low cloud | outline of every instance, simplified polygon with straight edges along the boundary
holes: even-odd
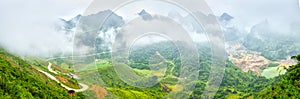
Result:
[[[36,0],[2,0],[0,3],[0,10],[1,14],[0,19],[0,28],[1,26],[0,35],[0,45],[11,52],[15,53],[19,55],[25,55],[44,56],[46,57],[60,52],[64,52],[70,49],[70,42],[65,39],[67,35],[64,33],[56,31],[59,25],[60,27],[59,18],[70,18],[70,16],[75,16],[74,14],[82,13],[88,5],[90,0],[42,0],[44,1]]]
[[[255,25],[266,20],[268,20],[271,25],[271,29],[275,31],[282,32],[290,32],[290,26],[291,24],[300,23],[300,14],[299,1],[297,0],[206,0],[206,1],[210,6],[210,7],[216,15],[220,15],[225,12],[226,12],[235,17],[235,19],[236,23],[245,27],[249,29],[254,25]]]

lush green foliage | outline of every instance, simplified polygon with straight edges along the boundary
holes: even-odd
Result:
[[[235,96],[241,98],[246,98],[253,95],[258,92],[259,92],[268,86],[273,85],[273,83],[277,80],[275,79],[267,79],[264,77],[258,76],[256,73],[252,72],[247,73],[242,71],[242,70],[235,66],[230,62],[227,62],[225,73],[221,86],[216,96],[214,97],[219,98],[231,96]]]
[[[165,62],[167,66],[165,74],[159,83],[152,87],[148,88],[140,88],[131,86],[122,81],[118,76],[115,71],[110,60],[110,54],[102,54],[96,57],[100,59],[96,64],[98,69],[97,71],[92,71],[93,73],[87,72],[94,68],[84,68],[82,75],[86,75],[93,74],[86,78],[82,78],[83,83],[92,84],[96,84],[87,82],[89,81],[98,79],[99,75],[109,93],[105,98],[110,98],[112,94],[113,94],[120,98],[132,99],[143,98],[164,98],[171,90],[163,90],[162,85],[167,84],[168,87],[172,88],[178,82],[181,69],[181,58],[178,50],[175,45],[169,42],[164,42],[162,43],[153,44],[145,46],[139,46],[132,49],[129,58],[130,65],[138,75],[146,75],[149,71],[149,60],[155,55],[159,54]],[[300,90],[300,63],[287,69],[287,74],[271,79],[267,79],[264,77],[259,76],[253,72],[246,73],[239,68],[233,65],[230,61],[226,61],[226,65],[224,77],[218,91],[215,96],[215,98],[230,98],[228,99],[237,98],[300,98],[298,97]],[[40,66],[44,65],[37,62],[32,64],[10,54],[1,49],[0,52],[0,88],[1,86],[0,94],[0,98],[85,98],[80,92],[74,97],[70,97],[65,89],[61,87],[55,82],[49,79],[44,75],[35,70],[32,65]],[[211,57],[210,48],[204,44],[202,45],[198,45],[199,49],[199,64],[200,62],[199,76],[194,90],[190,96],[191,99],[199,98],[203,92],[207,83],[211,67]],[[55,60],[59,65],[66,64],[68,65],[62,68],[69,68],[69,62],[61,60]],[[291,58],[300,60],[300,55]],[[279,64],[272,63],[268,66],[276,66]],[[93,92],[87,91],[85,93],[91,93]]]
[[[132,87],[128,85],[118,78],[114,71],[112,66],[106,66],[99,68],[99,72],[104,82],[108,85],[107,88],[119,97],[124,98],[137,98],[137,96],[161,98],[168,94],[161,89],[161,84],[168,84],[171,88],[171,86],[176,84],[178,80],[178,76],[181,69],[181,61],[179,56],[179,52],[174,45],[167,42],[163,42],[165,43],[154,44],[146,46],[140,46],[131,50],[131,53],[129,58],[130,62],[130,66],[136,70],[149,70],[149,59],[158,52],[159,52],[166,62],[167,63],[167,67],[164,78],[159,82],[161,83],[153,87],[144,89]],[[239,68],[235,66],[229,61],[227,61],[226,64],[225,74],[219,90],[216,94],[215,98],[233,98],[231,97],[240,98],[245,98],[250,97],[254,95],[268,86],[273,84],[277,79],[267,79],[263,77],[258,76],[257,74],[252,72],[248,73],[244,72]],[[199,70],[199,76],[197,81],[196,86],[193,92],[189,97],[192,98],[200,97],[204,90],[209,77],[211,60],[210,48],[204,44],[199,46],[199,64],[201,68]],[[101,57],[102,61],[104,58],[104,60],[111,57]],[[134,92],[141,92],[139,93],[134,93],[137,95],[133,95]]]
[[[282,80],[281,81],[277,83],[274,86],[270,86],[259,93],[259,98],[282,98],[299,99],[300,97],[300,63],[297,64],[292,66],[287,69],[287,73],[285,75],[278,77]],[[299,61],[300,61],[300,55],[296,56],[291,57]]]
[[[29,64],[18,57],[15,57],[15,56],[8,53],[4,50],[0,48],[0,72],[1,70],[0,79],[0,98],[2,99],[17,98],[17,99],[24,98],[60,98],[58,99],[67,98],[84,98],[83,94],[79,93],[74,97],[72,97],[67,93],[68,91],[63,88],[57,83],[51,80],[47,77],[36,70]]]
[[[161,84],[156,84],[156,85],[150,88],[139,88],[128,85],[121,80],[115,72],[113,67],[111,66],[107,66],[109,67],[103,67],[98,70],[100,75],[101,75],[102,80],[104,81],[109,90],[110,91],[114,94],[118,96],[120,97],[118,98],[133,99],[137,99],[141,97],[150,99],[157,98],[163,98],[167,93],[162,91],[160,85]]]

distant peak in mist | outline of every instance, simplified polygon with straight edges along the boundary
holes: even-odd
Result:
[[[229,21],[235,18],[227,13],[223,13],[220,17],[220,20],[223,21]]]
[[[153,18],[151,14],[147,12],[143,9],[142,11],[137,14],[140,16],[145,20],[151,20]]]

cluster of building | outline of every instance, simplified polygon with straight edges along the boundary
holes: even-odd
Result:
[[[245,72],[248,72],[253,71],[259,74],[260,75],[262,71],[261,68],[262,67],[267,67],[270,62],[270,61],[265,58],[259,54],[262,54],[258,52],[248,51],[241,45],[242,44],[237,43],[226,44],[226,50],[228,54],[229,59],[232,63],[240,68]]]

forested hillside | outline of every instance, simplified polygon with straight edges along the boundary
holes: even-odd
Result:
[[[97,56],[98,60],[97,65],[97,71],[91,72],[82,72],[82,75],[88,75],[93,72],[98,72],[105,84],[105,89],[110,93],[122,99],[136,99],[141,97],[146,98],[163,98],[168,95],[171,91],[176,90],[174,85],[180,80],[179,75],[181,68],[180,55],[178,50],[176,50],[175,46],[169,42],[162,42],[144,46],[140,46],[133,48],[129,57],[130,65],[137,74],[142,76],[150,73],[149,62],[149,58],[154,55],[160,55],[167,65],[164,75],[158,73],[157,76],[161,76],[161,81],[152,87],[148,88],[140,88],[128,85],[119,78],[115,71],[111,61],[110,62],[111,55],[108,53]],[[254,72],[245,72],[243,71],[228,60],[227,59],[224,77],[218,91],[214,97],[218,99],[221,98],[231,99],[246,98],[263,98],[261,99],[270,98],[299,98],[300,86],[300,63],[287,68],[287,73],[284,75],[270,79],[260,76]],[[37,68],[43,68],[46,66],[42,66],[28,62],[7,52],[3,49],[0,49],[0,95],[0,99],[15,98],[86,98],[82,93],[78,93],[74,96],[70,96],[67,90],[63,88],[57,83],[38,71]],[[200,67],[198,80],[196,82],[196,86],[190,97],[192,99],[199,98],[203,92],[209,77],[211,60],[210,48],[204,44],[199,46],[199,62]],[[93,76],[82,78],[82,81],[88,82],[99,76]],[[300,61],[300,55],[291,57]],[[105,96],[107,98],[114,97],[109,94]],[[69,68],[67,65],[65,68]]]
[[[291,66],[288,68],[287,69],[287,73],[284,75],[279,77],[280,79],[280,81],[273,86],[270,86],[259,93],[259,97],[262,98],[279,98],[288,99],[286,98],[295,99],[299,99],[300,97],[300,62],[299,64],[300,59],[300,55],[296,55],[298,56],[294,56],[291,58],[298,60],[298,64]]]
[[[136,73],[140,75],[145,75],[150,73],[149,63],[149,59],[154,55],[159,53],[163,57],[167,64],[166,71],[163,77],[159,83],[154,86],[150,88],[141,88],[133,87],[123,82],[114,71],[111,61],[109,61],[111,55],[106,54],[99,56],[102,61],[97,64],[99,68],[98,71],[102,79],[106,84],[109,91],[121,98],[136,98],[140,97],[157,98],[162,98],[169,94],[169,92],[176,89],[174,86],[180,78],[178,78],[180,74],[179,73],[181,69],[181,64],[178,50],[176,50],[175,46],[169,42],[162,42],[144,46],[140,46],[133,48],[129,57],[131,69],[132,67]],[[257,93],[278,81],[278,78],[271,79],[267,79],[264,77],[258,75],[254,72],[244,72],[239,68],[233,65],[230,61],[226,61],[226,65],[224,77],[221,84],[218,92],[216,93],[215,98],[222,98],[233,99],[242,98],[255,97]],[[190,96],[190,99],[199,98],[203,92],[209,77],[210,70],[211,58],[210,48],[203,43],[199,49],[199,59],[200,66],[199,75],[196,86],[193,92]],[[169,89],[164,91],[163,87],[167,87]]]

